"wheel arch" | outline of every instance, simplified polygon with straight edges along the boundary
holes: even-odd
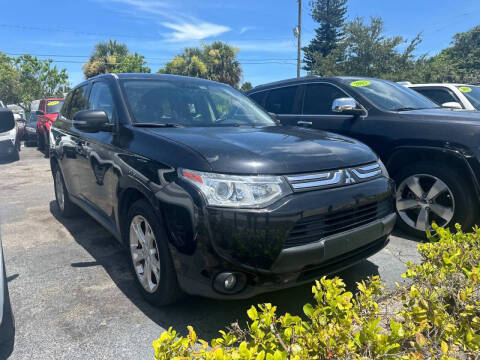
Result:
[[[413,163],[426,162],[433,163],[437,162],[449,165],[465,177],[475,191],[478,200],[480,197],[480,186],[477,179],[464,154],[460,150],[434,147],[424,147],[420,146],[410,147],[405,146],[395,149],[387,160],[386,165],[390,175],[393,177],[397,174],[400,169]]]
[[[122,237],[122,241],[126,242],[124,237],[127,224],[126,223],[126,219],[128,212],[129,208],[137,201],[143,199],[147,201],[152,207],[157,218],[161,220],[161,216],[160,209],[154,200],[155,198],[153,194],[151,195],[147,194],[146,191],[141,190],[137,187],[133,186],[130,186],[122,190],[123,191],[119,194],[118,211],[118,219],[119,229]]]

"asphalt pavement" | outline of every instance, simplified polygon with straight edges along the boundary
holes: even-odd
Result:
[[[301,314],[303,304],[312,301],[311,285],[261,295],[248,300],[236,301],[222,301],[193,297],[189,297],[174,305],[162,308],[155,308],[144,301],[127,266],[129,260],[124,250],[111,235],[87,215],[67,220],[60,218],[56,205],[49,162],[35,147],[23,147],[18,161],[0,163],[0,235],[3,243],[7,275],[16,328],[14,348],[0,350],[0,358],[25,359],[153,359],[152,341],[170,326],[185,335],[187,325],[193,325],[200,338],[209,339],[217,336],[217,331],[238,320],[241,325],[246,323],[246,310],[253,304],[268,302],[278,305],[280,311]],[[419,258],[416,249],[418,241],[395,233],[386,249],[366,260],[338,274],[352,290],[357,282],[370,275],[379,274],[389,289],[393,288],[396,282],[402,282],[401,274],[405,271],[404,262],[408,260],[415,261]]]

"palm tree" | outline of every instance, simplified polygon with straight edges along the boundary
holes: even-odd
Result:
[[[220,41],[216,41],[209,45],[203,45],[204,49],[204,56],[205,60],[208,64],[207,66],[209,73],[209,79],[225,83],[238,88],[238,86],[242,76],[242,69],[240,64],[236,57],[238,49]]]
[[[100,42],[95,45],[94,50],[89,59],[83,66],[83,71],[86,78],[89,78],[96,75],[106,73],[110,73],[129,53],[127,45],[122,43],[119,43],[115,40],[110,40],[107,42]]]

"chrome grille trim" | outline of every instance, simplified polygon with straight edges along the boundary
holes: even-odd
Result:
[[[294,191],[305,191],[311,189],[336,187],[350,185],[370,180],[382,175],[382,171],[379,162],[373,163],[361,166],[334,170],[325,172],[309,174],[304,174],[285,176]]]
[[[320,175],[327,175],[324,177],[330,177],[330,179],[316,181],[310,182],[312,181],[297,183],[290,183],[294,190],[295,189],[301,189],[311,187],[315,187],[326,186],[335,184],[339,183],[342,177],[342,171],[336,171],[331,173],[323,174]],[[333,174],[333,176],[330,175]]]

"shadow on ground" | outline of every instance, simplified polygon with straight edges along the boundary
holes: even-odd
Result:
[[[251,305],[268,302],[277,305],[280,313],[289,312],[295,314],[302,314],[302,308],[305,303],[313,301],[311,290],[311,284],[261,295],[247,300],[224,301],[195,297],[187,297],[176,304],[160,308],[154,307],[145,301],[137,287],[129,266],[130,260],[126,251],[112,236],[91,218],[85,214],[73,219],[64,219],[60,215],[56,204],[53,200],[50,204],[50,210],[53,215],[71,234],[77,243],[81,245],[95,260],[91,262],[72,263],[71,266],[79,268],[93,266],[102,266],[116,285],[129,299],[140,310],[154,322],[163,328],[167,328],[171,326],[181,333],[186,333],[186,325],[192,325],[199,336],[207,340],[217,336],[219,331],[237,320],[242,327],[247,322],[246,311]],[[378,274],[378,266],[367,260],[337,274],[346,282],[350,289],[355,289],[355,283],[367,277]],[[92,238],[92,228],[96,229]]]

